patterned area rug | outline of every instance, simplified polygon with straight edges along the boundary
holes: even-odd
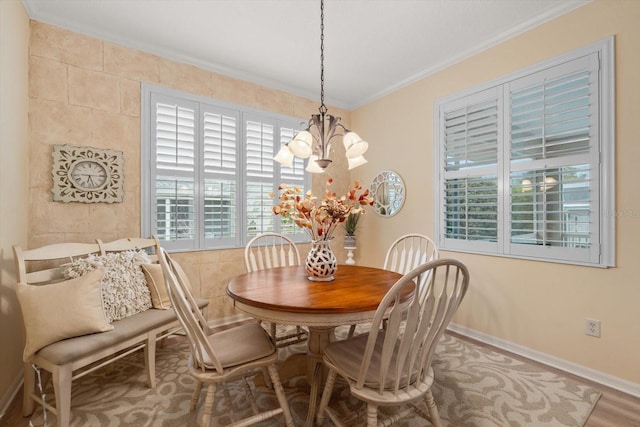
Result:
[[[444,426],[466,427],[541,426],[583,426],[600,396],[599,391],[534,366],[480,347],[446,334],[436,349],[434,394]],[[189,404],[194,382],[186,370],[188,347],[182,338],[173,338],[157,351],[157,389],[152,391],[146,387],[141,351],[73,382],[71,426],[199,426],[198,414],[189,412]],[[212,426],[224,426],[231,422],[231,414],[240,416],[249,414],[251,410],[241,380],[225,388],[218,388]],[[304,377],[291,372],[292,367],[284,364],[281,371],[296,426],[304,426],[310,389]],[[346,425],[353,426],[366,425],[363,405],[351,397],[345,384],[337,381],[330,405],[345,416]],[[246,381],[254,392],[259,408],[273,408],[277,406],[275,395],[262,384],[261,375]],[[420,427],[430,425],[425,419],[416,415],[397,423],[402,427]],[[41,407],[31,418],[32,426],[44,426],[45,422]],[[294,352],[305,349],[303,343],[280,351],[283,360]],[[264,427],[285,425],[281,416],[257,425]],[[49,413],[47,425],[55,427],[55,418]],[[200,409],[204,400],[203,390]],[[47,400],[54,400],[50,393]]]

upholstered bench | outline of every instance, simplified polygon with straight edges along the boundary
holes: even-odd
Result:
[[[109,321],[104,300],[96,302],[101,312],[104,308],[103,320],[95,308],[85,316],[82,312],[87,307],[74,307],[73,304],[82,304],[83,299],[92,298],[90,305],[95,304],[104,285],[85,283],[92,280],[89,273],[76,279],[66,277],[70,263],[92,260],[110,253],[133,251],[148,257],[149,264],[144,264],[143,273],[149,286],[163,286],[161,272],[157,263],[160,245],[156,237],[148,239],[136,238],[104,243],[98,239],[95,244],[77,243],[60,243],[29,250],[13,246],[19,284],[17,290],[25,321],[27,340],[25,352],[23,416],[30,416],[35,408],[35,403],[42,403],[41,395],[36,390],[36,368],[50,373],[55,395],[55,407],[46,402],[46,409],[57,415],[57,427],[67,427],[70,421],[71,385],[73,380],[133,352],[143,349],[148,383],[149,387],[155,388],[155,350],[157,341],[179,330],[180,326],[174,311],[163,298],[162,293],[151,291],[149,298],[154,299],[150,307],[116,320]],[[70,333],[70,337],[51,342],[58,326],[62,329],[58,336],[63,336],[70,329],[75,329],[74,323],[85,324],[97,323],[94,329],[84,331],[80,329]],[[37,299],[40,294],[45,298],[61,298],[65,306],[48,305]],[[46,331],[34,331],[34,325],[47,321]],[[63,286],[69,296],[65,298],[58,295],[56,286]],[[108,275],[102,271],[92,273],[101,282]],[[204,310],[208,304],[208,300],[198,299],[198,306]],[[50,286],[51,292],[38,286]]]

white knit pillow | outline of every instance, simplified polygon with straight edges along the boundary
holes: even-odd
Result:
[[[144,251],[124,251],[110,253],[103,255],[90,255],[85,258],[78,259],[63,266],[63,274],[65,278],[72,278],[79,277],[99,267],[105,267],[105,272],[102,282],[102,296],[105,313],[109,322],[122,319],[132,315],[146,310],[152,307],[151,297],[141,265],[152,261]]]

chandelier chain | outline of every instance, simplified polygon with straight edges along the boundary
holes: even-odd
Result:
[[[320,39],[321,42],[320,47],[321,75],[321,101],[320,112],[326,112],[326,108],[324,102],[324,0],[321,0],[321,23],[320,28],[321,32]]]

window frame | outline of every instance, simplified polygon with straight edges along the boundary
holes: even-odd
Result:
[[[192,105],[195,112],[195,135],[194,198],[194,207],[195,235],[193,239],[161,240],[163,247],[175,251],[195,251],[217,249],[243,248],[254,235],[248,233],[247,214],[247,142],[246,127],[248,121],[257,118],[274,127],[273,153],[266,153],[264,159],[272,159],[285,141],[279,137],[280,131],[286,129],[295,132],[302,129],[305,124],[304,119],[284,115],[168,88],[142,82],[141,89],[141,149],[140,162],[141,231],[142,235],[154,235],[158,233],[156,211],[157,197],[155,191],[157,172],[155,163],[157,144],[154,140],[156,113],[153,103],[155,99],[177,102],[179,106]],[[213,173],[205,173],[204,158],[204,114],[223,111],[236,118],[236,172],[235,177],[237,212],[234,220],[236,235],[227,239],[206,237],[204,216],[205,192],[204,185],[205,179]],[[287,168],[272,160],[273,164],[272,191],[277,194],[278,185],[282,182],[282,172],[286,172]],[[301,243],[309,241],[308,235],[301,229],[296,227],[293,234],[282,231],[296,242]],[[303,174],[302,182],[305,190],[310,189],[312,183],[310,174],[304,170],[304,162],[295,169]],[[274,228],[267,231],[281,232],[282,217],[269,213]]]
[[[443,250],[551,262],[601,267],[615,266],[615,172],[614,168],[615,150],[615,98],[614,75],[614,40],[613,36],[500,77],[496,79],[436,100],[434,104],[434,172],[435,192],[434,203],[436,227],[435,232],[439,247]],[[553,247],[551,251],[541,251],[533,245],[514,243],[512,237],[511,174],[516,168],[512,168],[514,162],[510,159],[511,131],[510,87],[514,84],[586,57],[595,56],[597,62],[596,91],[591,96],[597,116],[592,138],[597,145],[590,148],[587,155],[591,168],[596,168],[590,190],[595,190],[589,207],[595,209],[590,215],[593,249],[589,255],[576,257],[563,247]],[[446,192],[445,185],[446,166],[445,159],[445,128],[444,113],[452,110],[452,105],[463,104],[469,100],[492,91],[497,91],[499,108],[498,117],[498,150],[495,171],[497,182],[497,242],[446,238],[447,220],[445,209]],[[465,177],[475,176],[475,172],[462,171],[458,175]],[[547,163],[552,166],[555,160],[551,158]],[[533,164],[538,161],[529,159],[528,163]]]

